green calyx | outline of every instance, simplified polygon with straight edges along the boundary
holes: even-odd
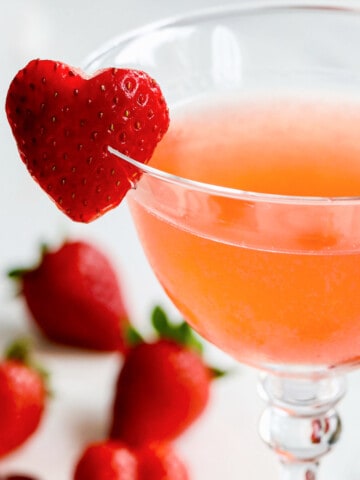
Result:
[[[8,360],[14,360],[27,365],[31,364],[31,341],[26,338],[19,338],[13,342],[6,348],[5,353],[5,358]]]
[[[152,311],[151,322],[154,329],[160,338],[168,339],[197,351],[199,353],[203,353],[203,346],[190,326],[184,321],[177,323],[171,322],[165,311],[160,306],[156,306]]]
[[[192,328],[184,321],[176,322],[172,322],[162,307],[158,306],[155,306],[151,314],[151,324],[157,336],[157,339],[167,339],[192,350],[202,356],[204,348],[202,342]],[[126,337],[127,345],[131,347],[146,341],[138,331],[131,325],[128,325],[126,333]],[[208,369],[213,379],[219,378],[225,376],[228,372],[209,365]]]
[[[34,270],[40,266],[42,262],[44,257],[49,251],[48,245],[44,243],[42,243],[39,250],[40,254],[37,262],[34,266],[28,267],[20,267],[12,269],[11,270],[7,272],[7,276],[12,279],[17,280],[21,280],[22,277],[28,273]]]
[[[189,325],[184,321],[175,323],[170,320],[164,309],[157,305],[152,311],[151,316],[151,324],[155,332],[158,339],[167,339],[192,349],[201,354],[203,350],[203,345]],[[126,341],[129,346],[134,346],[145,341],[141,334],[131,325],[128,325],[126,333]]]
[[[132,347],[145,341],[141,334],[138,331],[132,324],[127,324],[125,327],[124,338],[125,336],[125,342],[128,346]]]
[[[6,349],[4,356],[6,360],[10,360],[15,361],[21,363],[25,365],[29,368],[35,371],[39,374],[43,381],[48,395],[51,395],[51,392],[49,388],[49,374],[47,370],[43,368],[40,364],[35,361],[32,354],[33,348],[32,344],[31,339],[21,337],[12,342]]]
[[[184,321],[178,323],[174,323],[170,321],[168,316],[162,308],[156,305],[152,312],[151,321],[153,326],[159,337],[171,340],[190,349],[195,351],[202,356],[204,348],[200,340],[192,328]],[[213,379],[225,376],[227,372],[216,367],[208,366],[209,370]]]

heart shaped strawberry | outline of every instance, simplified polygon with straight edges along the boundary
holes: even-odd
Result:
[[[149,161],[156,146],[168,128],[169,122],[168,109],[158,84],[144,72],[135,70],[110,68],[99,71],[92,76],[87,76],[79,70],[59,62],[48,60],[32,60],[26,67],[18,72],[9,88],[6,101],[6,112],[22,159],[31,175],[62,211],[74,221],[89,222],[118,205],[139,175],[139,171],[124,162],[108,151],[109,146],[143,163]]]

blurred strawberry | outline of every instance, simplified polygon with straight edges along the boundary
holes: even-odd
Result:
[[[85,448],[75,466],[74,480],[188,480],[189,478],[186,467],[176,454],[171,445],[151,445],[145,446],[138,450],[133,450],[122,442],[105,441],[90,444]]]
[[[153,444],[152,445],[146,446],[137,452],[138,464],[138,480],[189,480],[188,472],[186,467],[175,452],[172,446],[168,444],[163,444],[159,445]]]
[[[22,294],[35,322],[45,336],[52,341],[72,346],[104,351],[118,350],[123,351],[125,347],[124,342],[123,331],[128,322],[128,316],[124,303],[118,277],[109,259],[95,246],[83,241],[66,241],[57,251],[49,251],[45,249],[38,265],[32,269],[17,269],[10,272],[10,276],[20,281]]]
[[[75,467],[74,480],[137,480],[137,461],[134,455],[128,447],[123,444],[114,442],[105,442],[92,443],[87,446],[81,455]]]
[[[19,447],[33,435],[37,429],[42,419],[46,406],[47,392],[46,377],[43,370],[39,369],[32,361],[30,356],[29,345],[25,342],[20,341],[14,343],[8,350],[5,358],[0,364],[0,457],[6,455]]]
[[[200,352],[195,349],[200,346],[186,322],[179,325],[171,325],[163,311],[158,307],[154,310],[152,318],[153,324],[159,333],[160,338],[151,344],[140,341],[129,350],[117,380],[112,415],[110,433],[110,438],[121,440],[134,447],[155,442],[167,442],[173,440],[191,425],[200,415],[204,410],[208,402],[210,385],[213,374],[202,358]]]

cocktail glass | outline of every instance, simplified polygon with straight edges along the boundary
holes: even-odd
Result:
[[[89,72],[108,66],[140,68],[154,76],[161,86],[170,108],[171,126],[149,166],[143,166],[121,154],[119,160],[131,163],[144,173],[127,197],[142,245],[156,275],[171,299],[190,324],[204,337],[241,362],[259,368],[261,372],[260,389],[268,404],[260,421],[260,435],[281,459],[281,479],[315,480],[320,458],[330,450],[339,437],[342,425],[334,407],[344,394],[344,374],[357,365],[360,357],[360,147],[354,126],[360,118],[360,11],[357,4],[320,2],[253,2],[234,7],[213,9],[158,23],[116,39],[95,53],[85,66]],[[244,169],[249,172],[242,187]]]

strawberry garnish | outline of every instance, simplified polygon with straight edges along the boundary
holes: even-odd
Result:
[[[143,163],[149,161],[156,146],[168,128],[169,120],[167,107],[158,84],[143,71],[111,68],[100,71],[89,77],[78,69],[53,60],[33,60],[15,76],[9,88],[6,101],[6,112],[22,159],[31,175],[62,211],[74,221],[89,222],[118,205],[139,175],[139,171],[123,162],[109,152],[109,146]]]

